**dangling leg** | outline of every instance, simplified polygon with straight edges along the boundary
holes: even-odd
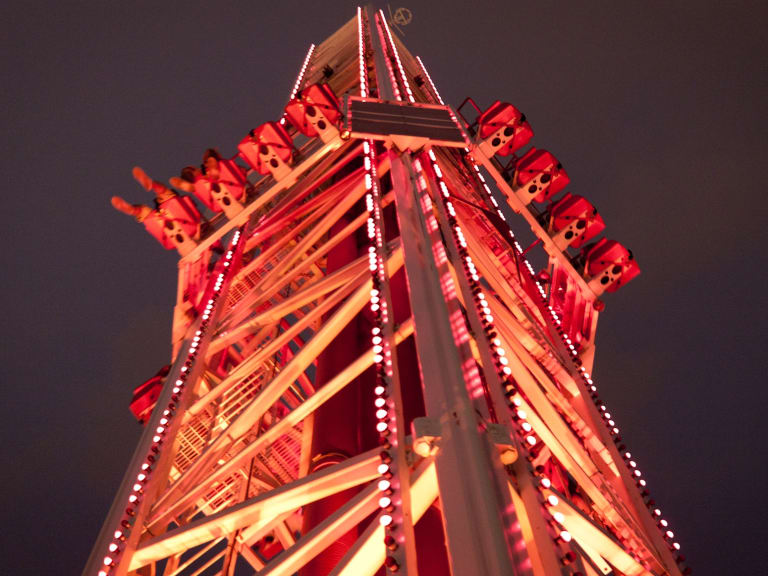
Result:
[[[181,190],[188,193],[193,193],[195,188],[193,183],[187,181],[182,178],[178,177],[173,177],[168,180],[172,186]]]
[[[113,196],[111,199],[112,206],[119,211],[135,218],[139,222],[143,222],[144,219],[151,214],[152,210],[149,206],[139,204],[133,205],[129,203],[119,196]]]
[[[154,193],[156,197],[157,202],[161,203],[175,196],[175,193],[165,185],[150,178],[142,168],[135,166],[132,171],[133,176],[140,185],[146,190]]]

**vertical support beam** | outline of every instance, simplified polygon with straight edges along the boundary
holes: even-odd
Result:
[[[383,489],[390,495],[379,500],[379,506],[389,510],[380,516],[379,521],[383,523],[388,552],[385,564],[386,574],[400,572],[405,575],[417,576],[418,570],[413,521],[411,512],[410,469],[406,456],[406,429],[403,400],[404,396],[399,371],[394,325],[395,317],[391,287],[391,277],[384,264],[387,259],[386,235],[376,144],[373,140],[364,141],[365,165],[366,206],[368,213],[368,229],[370,269],[375,290],[372,294],[371,310],[377,332],[372,341],[378,351],[376,358],[376,384],[374,388],[376,399],[377,430],[384,448],[382,452],[383,482],[390,486]],[[368,35],[359,14],[359,58],[361,95],[368,95],[368,89],[366,45],[374,46],[373,39],[374,19],[370,6],[367,10]],[[382,57],[381,44],[375,52],[378,62]],[[387,166],[390,156],[386,153],[382,158],[382,165]],[[373,66],[377,73],[377,86],[380,82],[379,67]]]
[[[505,491],[502,500],[506,505],[509,512],[504,520],[512,551],[516,570],[520,574],[551,575],[561,573],[562,567],[558,560],[552,539],[548,535],[544,521],[537,512],[540,506],[534,494],[526,490],[526,499],[531,509],[526,511],[523,499]],[[477,308],[473,303],[473,299],[468,280],[460,265],[461,255],[455,241],[447,213],[446,203],[433,173],[429,172],[430,181],[443,234],[446,239],[447,249],[454,263],[454,267],[461,295],[465,304],[466,314],[477,344],[484,371],[488,401],[492,406],[497,422],[506,427],[516,445],[517,437],[508,406],[502,391],[502,384],[495,369],[491,354],[491,344],[481,322]],[[529,466],[523,460],[521,456],[510,466],[519,485],[533,487],[532,473]],[[516,534],[525,523],[529,528],[529,533],[535,533],[536,537],[527,540],[528,548],[516,546],[514,540],[520,537]],[[422,154],[422,162],[426,162],[428,158],[427,154]],[[522,450],[517,446],[518,454]]]
[[[89,576],[107,574],[111,576],[124,576],[137,546],[149,508],[158,494],[166,485],[174,451],[173,447],[182,420],[182,416],[191,399],[192,389],[203,372],[205,365],[204,359],[216,320],[224,305],[224,296],[235,270],[239,265],[244,242],[237,243],[241,235],[239,230],[233,238],[229,251],[210,276],[205,294],[211,299],[205,311],[189,329],[185,340],[163,387],[151,416],[132,458],[120,487],[84,570],[83,574]],[[131,510],[132,523],[122,527],[127,505]],[[145,485],[138,477],[148,477]]]
[[[383,474],[389,474],[391,497],[390,504],[382,504],[383,509],[391,506],[391,513],[382,517],[388,538],[394,539],[394,544],[389,546],[390,551],[386,567],[388,573],[399,571],[406,575],[417,576],[417,560],[413,527],[410,511],[410,470],[406,459],[405,426],[402,389],[399,372],[394,330],[394,309],[389,276],[384,265],[387,257],[380,181],[376,169],[376,149],[374,141],[370,140],[364,144],[366,167],[366,202],[369,215],[368,237],[371,242],[369,249],[370,270],[375,291],[371,292],[371,308],[376,324],[374,330],[380,330],[372,340],[375,348],[379,353],[375,356],[377,377],[374,393],[381,403],[375,405],[379,421],[377,425],[383,447]],[[382,418],[378,411],[383,411],[387,414]]]
[[[416,195],[410,159],[392,157],[391,170],[414,321],[416,346],[419,354],[426,415],[440,422],[442,440],[435,459],[449,559],[453,574],[505,575],[514,573],[502,520],[503,500],[495,478],[488,443],[480,436],[473,406],[469,396],[454,341],[450,316],[441,285],[442,280],[433,257],[433,245]]]

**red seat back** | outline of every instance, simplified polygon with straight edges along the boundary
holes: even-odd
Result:
[[[287,164],[290,160],[293,146],[291,138],[283,126],[276,122],[268,122],[251,131],[249,135],[240,142],[238,149],[245,160],[258,172],[262,174],[270,173],[269,164],[275,156]]]
[[[527,144],[533,136],[533,132],[524,115],[511,104],[497,101],[479,116],[478,121],[479,138],[484,139],[494,136],[500,129],[502,134],[498,137],[501,141],[506,140],[506,144],[495,152],[501,156],[512,154]],[[497,144],[492,141],[491,145],[495,148]]]
[[[285,108],[286,116],[296,128],[304,134],[311,137],[317,136],[318,132],[315,126],[316,122],[317,110],[333,125],[338,125],[341,118],[340,103],[328,85],[324,84],[314,84],[302,90],[299,96],[287,104]]]
[[[165,378],[169,372],[171,366],[167,365],[160,369],[157,374],[135,388],[133,392],[133,396],[130,405],[130,409],[138,421],[145,424],[148,420],[160,394]]]
[[[515,169],[516,185],[524,187],[533,181],[537,180],[536,186],[537,190],[532,190],[538,194],[532,199],[541,204],[564,189],[570,181],[566,172],[556,158],[549,151],[532,148],[517,162]]]
[[[595,207],[587,200],[581,196],[568,193],[551,207],[551,220],[550,229],[556,233],[576,222],[576,230],[583,230],[583,234],[569,244],[575,248],[579,248],[604,230],[605,224]]]
[[[618,279],[606,288],[606,292],[614,292],[639,274],[640,269],[631,252],[617,241],[604,238],[585,251],[585,271],[588,277],[594,277],[609,269],[612,277],[618,276]]]
[[[153,236],[167,249],[175,249],[174,245],[165,234],[164,230],[169,222],[176,222],[190,237],[194,237],[197,233],[201,217],[191,198],[183,196],[176,196],[164,202],[146,218],[143,222],[148,232]]]

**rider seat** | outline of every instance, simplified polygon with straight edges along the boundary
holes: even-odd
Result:
[[[478,125],[479,148],[486,156],[491,157],[495,154],[503,156],[511,155],[528,143],[533,136],[533,132],[524,115],[511,104],[497,101],[478,117]]]
[[[240,154],[252,168],[261,174],[271,174],[278,181],[285,177],[291,170],[289,166],[291,162],[293,146],[291,138],[283,126],[276,122],[268,122],[252,130],[247,137],[242,140],[238,147]]]
[[[176,248],[182,256],[189,254],[196,246],[195,238],[199,236],[200,222],[201,216],[190,197],[174,196],[160,204],[143,222],[148,232],[153,236],[168,250]]]
[[[581,196],[568,193],[550,208],[549,215],[549,233],[555,243],[560,250],[565,250],[568,246],[579,248],[596,236],[605,228],[605,223],[593,205],[587,200]]]
[[[525,206],[532,201],[542,204],[565,188],[569,182],[569,178],[566,172],[556,158],[549,151],[532,148],[520,158],[515,167],[513,185],[516,195]]]
[[[584,249],[585,263],[584,275],[591,290],[598,296],[605,292],[614,292],[640,274],[640,269],[631,252],[626,248],[616,241],[603,238],[595,244]]]
[[[338,136],[338,126],[341,119],[341,114],[339,101],[329,86],[325,84],[313,84],[305,89],[294,99],[289,102],[285,108],[286,116],[297,129],[307,136],[312,137],[318,136],[325,144]]]

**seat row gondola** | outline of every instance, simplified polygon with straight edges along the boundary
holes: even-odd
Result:
[[[204,232],[206,222],[192,196],[212,214],[223,213],[227,219],[233,219],[242,211],[252,189],[248,176],[252,172],[273,177],[275,181],[280,181],[291,172],[296,153],[292,138],[285,124],[289,122],[299,132],[310,138],[317,138],[326,143],[338,137],[341,109],[339,101],[327,84],[314,84],[298,93],[286,106],[283,118],[278,122],[267,122],[254,129],[239,143],[237,155],[226,159],[213,149],[206,150],[200,167],[190,166],[183,168],[180,176],[169,180],[172,187],[191,195],[185,196],[150,178],[139,168],[134,168],[134,174],[145,189],[155,193],[154,206],[130,204],[116,195],[112,200],[113,206],[144,224],[148,232],[167,250],[177,249],[183,257],[193,251]]]
[[[554,198],[569,184],[569,178],[561,163],[550,152],[532,147],[519,157],[515,156],[530,142],[533,132],[525,116],[510,103],[497,101],[478,116],[476,133],[478,149],[487,156],[513,156],[513,161],[506,175],[515,196],[523,205],[546,204],[545,210],[539,217],[556,246],[565,253],[570,248],[582,250],[571,261],[577,263],[590,289],[598,296],[605,292],[614,292],[641,272],[631,252],[617,241],[604,238],[591,243],[605,228],[605,223],[595,207],[584,197],[566,192],[558,199]]]

